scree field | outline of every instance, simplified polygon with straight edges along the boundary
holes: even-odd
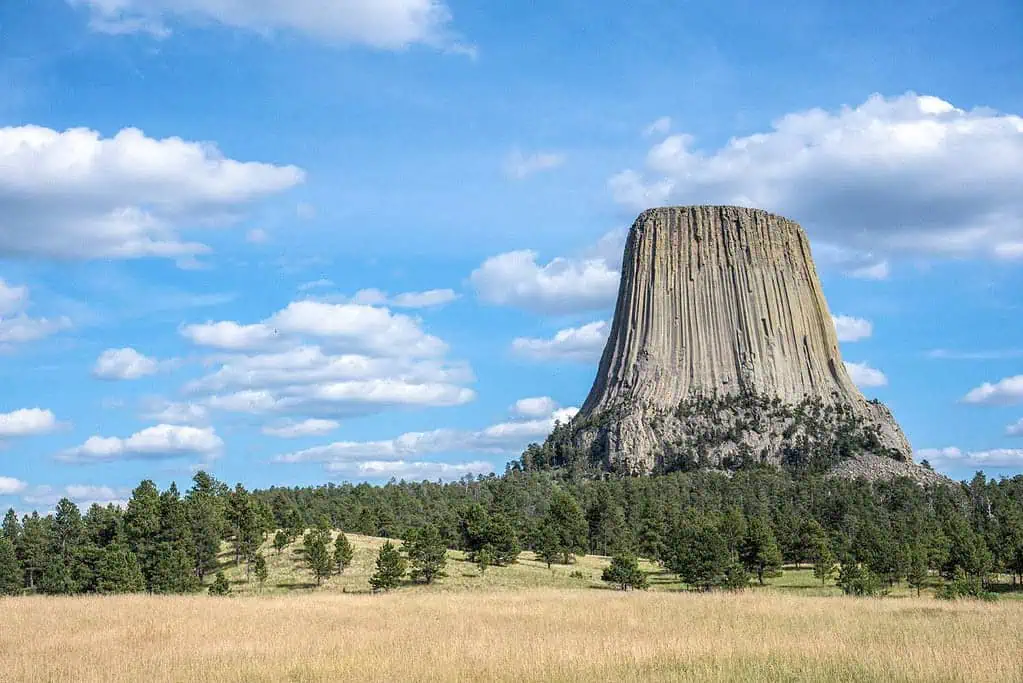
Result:
[[[944,602],[896,588],[897,599],[840,598],[834,586],[820,586],[806,569],[788,571],[769,585],[738,593],[687,593],[650,565],[652,590],[621,592],[603,586],[598,577],[608,558],[585,556],[572,565],[548,569],[526,552],[515,566],[488,568],[483,575],[459,553],[450,552],[446,577],[430,587],[407,585],[391,593],[370,595],[368,580],[381,539],[350,535],[356,551],[352,566],[317,587],[303,567],[298,544],[279,554],[267,547],[270,573],[262,589],[254,578],[247,582],[243,568],[229,567],[232,597],[167,596],[0,599],[4,627],[0,632],[0,680],[63,681],[357,681],[1012,681],[1023,680],[1023,650],[1020,646],[1023,600]]]

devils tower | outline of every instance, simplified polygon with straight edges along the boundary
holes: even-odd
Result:
[[[866,400],[851,380],[842,361],[833,322],[824,297],[805,234],[796,222],[764,211],[732,206],[689,206],[651,209],[642,213],[631,228],[626,245],[616,311],[595,382],[578,416],[560,434],[594,461],[609,467],[648,471],[697,466],[730,469],[754,462],[819,469],[842,466],[844,461],[868,458],[912,468],[910,444],[886,406]]]

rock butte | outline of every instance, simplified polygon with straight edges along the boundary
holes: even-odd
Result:
[[[627,241],[614,320],[593,387],[574,422],[575,441],[609,463],[639,465],[651,470],[673,445],[695,428],[679,410],[679,404],[705,396],[756,395],[794,406],[813,398],[832,406],[840,405],[877,432],[883,454],[912,466],[910,444],[886,407],[866,400],[849,377],[841,358],[837,337],[804,232],[796,222],[760,210],[730,206],[661,207],[644,211],[632,226]],[[744,442],[765,461],[779,462],[786,437],[765,435],[740,437],[737,443],[716,449],[717,460]]]

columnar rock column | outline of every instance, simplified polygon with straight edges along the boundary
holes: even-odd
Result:
[[[845,406],[879,430],[883,447],[908,458],[912,449],[887,409],[874,402],[867,402],[850,378],[841,359],[836,333],[819,281],[806,236],[796,222],[759,210],[729,206],[688,206],[651,209],[642,213],[632,227],[626,244],[620,288],[612,327],[595,382],[575,423],[584,426],[583,440],[604,449],[609,460],[653,465],[668,443],[685,436],[687,426],[675,416],[680,404],[694,397],[734,394],[774,397],[791,406],[815,397],[828,404]]]

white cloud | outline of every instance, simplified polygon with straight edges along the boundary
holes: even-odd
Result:
[[[159,362],[140,353],[132,348],[122,348],[120,349],[108,349],[101,354],[94,365],[93,374],[97,378],[109,380],[134,380],[157,373],[160,366]]]
[[[538,152],[526,154],[519,150],[513,150],[505,160],[504,169],[506,175],[513,179],[520,180],[539,172],[556,168],[564,164],[567,158],[564,154],[553,152]]]
[[[775,122],[770,131],[732,139],[720,149],[707,152],[697,150],[693,137],[674,134],[649,150],[645,171],[626,170],[610,179],[610,190],[618,201],[639,210],[666,203],[717,203],[756,206],[789,216],[805,226],[813,238],[858,250],[946,255],[974,255],[1016,259],[1023,254],[1017,247],[1023,239],[1023,118],[982,109],[963,111],[939,99],[911,93],[888,99],[876,94],[857,107],[830,112],[817,109],[790,114]],[[878,277],[887,271],[877,266],[860,274]]]
[[[577,328],[569,328],[558,331],[552,339],[517,338],[512,341],[512,349],[516,354],[539,360],[561,360],[588,363],[598,360],[606,343],[610,328],[608,321],[596,321]]]
[[[881,371],[871,367],[866,363],[845,362],[846,369],[850,377],[857,386],[862,389],[886,386],[888,383],[888,378]]]
[[[0,277],[0,348],[36,341],[71,327],[71,321],[65,317],[55,319],[45,318],[34,318],[28,315],[27,310],[31,306],[28,287],[11,285]],[[3,205],[2,171],[2,157],[0,157],[0,211]],[[3,229],[3,219],[0,213],[0,255],[2,255]]]
[[[1007,436],[1023,436],[1023,417],[1015,423],[1007,426],[1006,431]]]
[[[184,264],[209,250],[204,244],[183,238],[182,229],[223,224],[248,203],[295,186],[304,180],[304,173],[296,167],[237,161],[226,158],[212,145],[169,138],[160,140],[149,138],[137,129],[124,129],[111,138],[102,138],[98,132],[79,128],[61,132],[37,126],[0,128],[0,256],[28,255],[62,259],[127,259],[145,257],[173,258]]]
[[[13,478],[4,476],[0,476],[0,496],[19,494],[27,488],[27,484],[20,480]]]
[[[851,277],[868,280],[886,280],[890,274],[890,267],[888,261],[883,260],[875,263],[853,268],[846,273]]]
[[[610,261],[611,246],[620,239],[620,232],[608,234],[591,250],[591,254],[576,258],[559,257],[542,266],[537,261],[537,252],[527,250],[508,252],[489,258],[471,274],[470,280],[481,300],[491,304],[514,306],[541,313],[568,313],[607,308],[614,305],[620,278],[619,272],[621,253],[617,252],[617,261]]]
[[[839,342],[855,342],[871,337],[873,330],[872,324],[869,320],[842,315],[833,316],[833,321]]]
[[[336,304],[306,300],[295,302],[260,323],[245,325],[231,321],[186,326],[181,333],[201,345],[237,351],[259,351],[248,354],[236,354],[215,358],[220,368],[186,385],[189,393],[208,395],[195,401],[213,409],[257,414],[270,413],[302,414],[307,417],[331,417],[377,411],[396,406],[458,406],[475,399],[475,392],[461,385],[475,380],[467,363],[444,361],[447,346],[442,340],[426,333],[418,320],[377,307],[351,303]]]
[[[233,321],[223,321],[211,323],[187,325],[181,329],[181,334],[197,345],[229,350],[244,350],[267,346],[277,336],[274,328],[264,324],[242,325]]]
[[[203,405],[197,403],[181,402],[170,402],[163,400],[157,400],[151,402],[143,413],[145,419],[162,424],[189,425],[203,425],[209,422],[209,410]]]
[[[84,511],[95,504],[105,507],[110,504],[124,508],[131,493],[131,488],[118,488],[106,486],[72,484],[61,488],[56,488],[46,485],[34,487],[22,496],[22,501],[31,506],[39,506],[45,508],[52,508],[63,498],[67,498],[77,505]]]
[[[371,288],[358,291],[351,299],[351,303],[372,306],[379,306],[388,305],[398,308],[408,308],[413,309],[438,307],[454,301],[459,298],[457,293],[450,289],[438,289],[419,292],[406,292],[391,297],[384,291],[377,289]]]
[[[302,421],[287,421],[281,424],[264,426],[262,432],[268,435],[286,439],[313,436],[318,436],[326,434],[337,429],[341,425],[337,421],[320,419],[309,419]]]
[[[202,428],[161,424],[140,431],[126,438],[92,436],[81,446],[61,452],[57,457],[61,461],[80,463],[107,462],[127,458],[164,458],[186,456],[200,456],[210,460],[219,454],[225,444],[212,428]]]
[[[923,449],[915,452],[915,457],[917,461],[925,459],[937,469],[944,469],[952,467],[1008,468],[1018,468],[1023,467],[1023,449],[997,449],[965,452],[955,446],[938,449]]]
[[[999,405],[1008,405],[1023,402],[1023,374],[1003,379],[996,383],[984,383],[968,392],[963,399],[964,402],[974,404]]]
[[[167,23],[177,20],[199,24],[212,22],[261,34],[282,31],[301,33],[320,41],[335,44],[359,44],[381,49],[397,50],[418,44],[459,52],[472,50],[458,44],[448,30],[452,15],[442,0],[264,0],[239,2],[235,0],[68,0],[69,4],[89,8],[94,30],[115,34],[147,32],[163,38],[171,33]]]
[[[665,135],[669,133],[672,125],[672,119],[669,117],[661,117],[647,126],[643,132],[644,136],[648,137]]]
[[[530,442],[543,440],[554,427],[556,422],[568,422],[577,412],[576,408],[557,408],[557,404],[547,398],[533,399],[517,403],[513,408],[514,420],[492,425],[478,431],[439,429],[427,432],[409,432],[392,439],[376,441],[343,441],[281,455],[274,458],[275,462],[286,463],[321,462],[333,467],[333,471],[353,471],[361,464],[369,462],[407,462],[426,455],[466,452],[504,453],[521,451]],[[541,404],[549,410],[545,414],[537,414]]]
[[[49,410],[37,408],[21,409],[8,413],[0,414],[0,439],[48,434],[56,430],[59,426],[54,414]]]
[[[420,292],[410,292],[397,295],[392,301],[392,305],[401,308],[427,308],[440,306],[451,302],[457,299],[458,295],[452,289],[437,289]]]
[[[512,407],[511,412],[513,416],[528,418],[534,418],[552,415],[557,408],[557,403],[550,397],[545,396],[541,397],[531,397],[518,400]]]
[[[491,463],[480,461],[461,463],[454,463],[396,460],[398,461],[367,461],[353,464],[345,463],[329,463],[324,467],[330,473],[343,476],[361,479],[404,479],[409,481],[436,480],[452,480],[459,479],[466,475],[487,475],[495,470]]]

